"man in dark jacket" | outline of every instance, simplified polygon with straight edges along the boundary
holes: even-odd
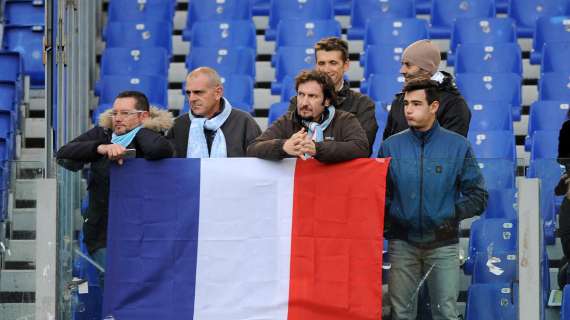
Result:
[[[365,132],[370,146],[372,146],[374,142],[378,128],[375,116],[375,104],[369,97],[350,89],[350,83],[344,80],[344,76],[349,68],[350,62],[347,42],[339,38],[333,37],[329,37],[321,40],[315,44],[315,52],[316,64],[315,69],[326,73],[333,81],[336,93],[336,109],[352,113],[357,118]],[[291,99],[289,107],[289,111],[294,111],[297,107],[296,96]]]
[[[176,119],[172,128],[167,135],[174,145],[176,152],[176,157],[183,158],[209,158],[244,157],[248,146],[261,132],[260,128],[252,116],[247,113],[231,107],[230,101],[223,98],[223,87],[220,77],[215,70],[207,67],[200,67],[189,73],[186,79],[186,93],[190,106],[190,112],[182,115]]]
[[[449,73],[437,70],[441,61],[439,48],[429,40],[420,40],[413,43],[405,49],[402,58],[402,65],[400,72],[404,77],[406,83],[412,80],[430,79],[438,82],[439,100],[440,102],[437,114],[437,120],[442,127],[460,134],[467,137],[471,117],[471,113],[467,104],[455,85],[453,78]],[[404,113],[404,95],[400,92],[392,102],[383,136],[384,140],[392,135],[409,128]]]
[[[369,156],[369,145],[364,131],[357,120],[351,113],[334,108],[335,96],[334,85],[329,76],[323,72],[313,70],[311,71],[303,71],[296,77],[297,107],[295,111],[287,113],[274,122],[269,128],[250,145],[247,151],[247,155],[265,159],[278,160],[289,157],[298,157],[304,159],[313,157],[321,162],[338,162]]]
[[[109,190],[109,168],[112,160],[122,165],[124,158],[134,156],[151,160],[170,158],[173,154],[173,149],[171,145],[162,133],[172,125],[172,117],[169,112],[155,108],[149,108],[148,100],[144,94],[134,91],[127,91],[119,94],[115,100],[112,108],[100,116],[99,125],[82,134],[59,149],[56,156],[59,165],[74,171],[81,170],[86,163],[91,165],[88,179],[89,203],[83,224],[84,240],[90,254],[100,266],[105,267]]]
[[[391,157],[387,193],[385,235],[389,241],[389,257],[391,265],[389,281],[389,291],[392,308],[392,319],[416,319],[417,303],[415,292],[423,276],[426,275],[431,298],[433,319],[457,319],[456,303],[459,289],[458,227],[461,220],[481,214],[485,209],[488,195],[484,185],[484,181],[469,143],[465,137],[441,127],[435,119],[439,105],[437,83],[429,80],[408,82],[404,88],[405,117],[410,128],[390,137],[382,143],[378,157]]]

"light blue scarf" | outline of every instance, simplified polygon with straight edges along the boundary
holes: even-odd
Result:
[[[328,111],[328,115],[326,119],[321,123],[303,120],[303,124],[308,128],[308,134],[314,142],[322,142],[324,139],[324,130],[326,130],[332,121],[334,117],[335,113],[335,107],[330,105],[327,109]]]
[[[124,134],[120,135],[117,135],[113,132],[111,142],[114,144],[118,144],[126,148],[129,146],[136,135],[142,127],[142,125],[141,125]]]
[[[219,129],[223,125],[230,115],[232,107],[228,100],[224,99],[224,107],[221,113],[211,119],[196,117],[190,111],[189,114],[191,124],[189,132],[187,154],[187,158],[227,158],[227,150],[225,137],[223,131]],[[215,136],[211,147],[211,151],[209,154],[204,129],[215,131]]]

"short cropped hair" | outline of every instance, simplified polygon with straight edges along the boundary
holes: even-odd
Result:
[[[322,90],[323,94],[325,100],[328,99],[332,106],[336,104],[336,93],[334,84],[332,80],[325,72],[314,70],[304,70],[299,73],[295,79],[295,88],[298,92],[299,85],[308,82],[313,81],[317,82],[320,86]]]
[[[144,93],[137,91],[124,91],[120,93],[119,93],[115,99],[122,98],[131,98],[135,99],[136,103],[135,105],[135,109],[141,111],[149,111],[150,106],[149,103],[148,99]]]
[[[424,90],[428,104],[429,106],[435,101],[439,101],[438,82],[431,80],[416,80],[408,82],[404,87],[403,90],[404,93],[419,90]]]
[[[314,47],[315,55],[319,50],[326,51],[340,51],[343,62],[348,60],[349,56],[348,47],[348,43],[344,40],[337,37],[328,37],[322,39],[316,43]]]

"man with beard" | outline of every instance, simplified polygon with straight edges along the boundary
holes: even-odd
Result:
[[[290,157],[298,157],[302,159],[314,158],[322,162],[338,162],[367,157],[369,153],[369,144],[365,133],[356,117],[349,113],[335,108],[336,94],[334,85],[330,77],[324,72],[313,70],[311,71],[303,71],[295,78],[295,85],[297,92],[296,107],[295,111],[287,113],[274,122],[271,126],[248,147],[246,155],[271,160],[278,160]]]
[[[407,47],[404,51],[402,56],[400,73],[404,76],[404,83],[406,84],[414,80],[435,80],[438,84],[438,92],[439,108],[437,112],[437,122],[444,128],[467,137],[471,115],[470,111],[466,102],[458,90],[454,83],[453,77],[449,73],[442,71],[437,71],[441,60],[439,48],[429,40],[418,40]],[[392,103],[383,135],[383,140],[408,128],[408,124],[404,114],[404,93],[398,93]]]

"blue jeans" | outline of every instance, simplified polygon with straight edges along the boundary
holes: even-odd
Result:
[[[415,320],[417,315],[417,298],[422,280],[428,271],[432,268],[426,279],[429,289],[433,320],[457,320],[458,316],[456,304],[459,290],[459,266],[458,245],[455,244],[433,249],[419,249],[401,240],[390,240],[389,245],[389,257],[391,265],[389,280],[389,295],[391,303],[393,320]]]
[[[105,270],[106,268],[106,248],[100,248],[95,251],[91,256],[94,261]],[[98,268],[97,270],[99,277],[99,284],[101,288],[102,291],[104,287],[104,277],[105,273],[100,271]]]

